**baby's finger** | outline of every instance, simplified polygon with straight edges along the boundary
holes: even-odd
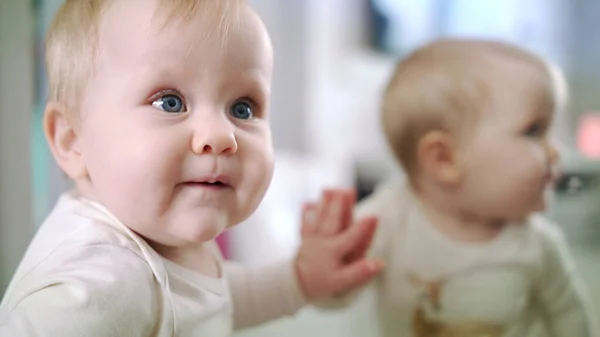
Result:
[[[332,281],[334,285],[334,293],[345,293],[356,289],[365,285],[381,272],[384,266],[381,261],[363,259],[343,268],[337,272]]]
[[[327,218],[329,210],[330,209],[334,192],[333,190],[328,189],[323,191],[321,200],[319,201],[315,220],[316,226],[316,233],[324,233],[325,231],[323,227],[323,223]]]
[[[356,203],[357,194],[355,189],[351,189],[346,192],[345,197],[342,209],[342,217],[339,231],[345,231],[352,224],[354,208]]]
[[[360,249],[364,243],[365,238],[367,238],[369,242],[369,247],[377,227],[377,217],[366,217],[362,219],[342,233],[336,238],[335,247],[339,256],[346,256],[352,252]]]
[[[322,232],[324,235],[331,236],[336,234],[340,232],[342,225],[343,216],[343,212],[347,198],[346,191],[342,190],[334,190],[331,194],[331,200],[328,207],[324,213],[324,218],[322,218],[323,223],[319,225],[322,227]]]
[[[315,203],[307,203],[303,206],[302,215],[301,233],[304,237],[304,235],[312,235],[316,233],[317,229],[317,211],[318,205]]]
[[[356,261],[365,257],[372,244],[373,239],[376,231],[372,231],[364,236],[352,251],[347,255],[345,259],[346,263],[352,263]],[[361,222],[378,221],[374,218],[363,218],[353,225],[356,226],[360,226]]]

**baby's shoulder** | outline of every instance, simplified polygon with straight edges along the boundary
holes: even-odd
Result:
[[[103,247],[108,251],[118,254],[123,251],[130,251],[137,255],[142,255],[142,247],[138,237],[129,229],[112,219],[110,215],[80,202],[73,202],[69,205],[60,205],[65,201],[61,201],[40,227],[29,248],[30,253],[41,250],[45,256],[49,256],[57,252],[69,250],[80,250],[86,247]]]
[[[78,298],[85,299],[85,308],[91,310],[95,308],[112,308],[116,310],[121,306],[132,306],[133,302],[155,306],[157,291],[155,274],[151,266],[131,244],[125,244],[125,240],[112,230],[104,227],[99,221],[91,219],[79,219],[69,224],[81,226],[69,232],[51,232],[60,228],[51,222],[46,222],[30,246],[19,266],[7,291],[3,305],[7,312],[11,311],[27,299],[57,303],[56,306],[64,305],[69,306],[78,304],[77,298],[69,298],[74,294],[78,294]]]
[[[540,214],[536,214],[529,218],[528,223],[526,227],[530,236],[534,239],[540,242],[540,244],[544,245],[546,249],[553,245],[560,244],[560,242],[565,241],[564,233],[561,227],[546,217]]]
[[[561,227],[549,219],[542,215],[536,214],[527,219],[527,223],[523,226],[516,226],[515,232],[519,234],[514,241],[515,248],[513,252],[519,252],[523,256],[530,257],[529,261],[535,262],[536,269],[542,272],[549,268],[553,268],[556,264],[560,264],[569,254],[569,250],[566,237]]]
[[[359,218],[372,216],[377,218],[377,230],[370,251],[369,256],[381,258],[389,255],[395,241],[402,240],[405,231],[398,229],[405,228],[409,217],[409,213],[413,211],[408,203],[408,190],[404,182],[400,180],[391,180],[378,185],[372,194],[359,202],[355,210],[355,217]]]
[[[19,266],[13,281],[28,279],[49,279],[51,275],[60,274],[67,270],[85,270],[113,274],[123,273],[132,276],[133,272],[150,277],[148,273],[149,259],[143,240],[125,227],[111,220],[110,216],[80,201],[63,197],[54,209],[39,228]]]
[[[404,180],[393,180],[385,181],[378,185],[370,195],[359,202],[356,208],[356,214],[360,216],[366,215],[385,216],[397,213],[402,210],[403,207],[406,203],[408,190]]]
[[[153,326],[160,313],[161,303],[160,277],[155,268],[155,259],[148,258],[142,246],[136,243],[135,236],[131,236],[126,227],[121,228],[118,222],[102,209],[67,196],[62,198],[41,226],[21,262],[7,290],[0,309],[0,316],[8,315],[18,309],[25,312],[34,312],[48,319],[37,323],[52,326],[54,319],[66,313],[77,314],[74,324],[86,325],[81,329],[92,330],[86,324],[91,324],[98,329],[105,329],[103,325],[127,328],[134,321],[141,330]],[[118,335],[133,335],[128,332]],[[77,330],[78,326],[73,325],[72,329]]]

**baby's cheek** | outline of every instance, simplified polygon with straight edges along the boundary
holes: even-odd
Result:
[[[241,173],[243,177],[243,188],[237,191],[239,196],[238,201],[238,206],[240,209],[240,215],[236,217],[236,221],[241,221],[256,209],[263,198],[271,182],[274,166],[272,153],[268,148],[260,151],[256,149],[243,158],[243,172]]]
[[[548,174],[550,174],[552,169],[548,160],[544,155],[536,151],[536,154],[522,160],[523,163],[527,165],[524,169],[526,169],[528,174],[526,176],[530,183],[538,183],[541,181],[546,179]]]

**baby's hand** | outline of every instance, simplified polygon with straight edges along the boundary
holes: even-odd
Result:
[[[304,207],[302,221],[302,242],[295,261],[297,273],[306,298],[310,301],[316,300],[348,292],[367,283],[382,270],[382,262],[364,259],[364,255],[370,246],[376,228],[377,218],[366,218],[353,222],[352,215],[356,197],[353,190],[331,190],[324,192],[323,198],[319,204],[309,204]]]

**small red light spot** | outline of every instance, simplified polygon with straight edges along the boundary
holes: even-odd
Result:
[[[589,112],[581,116],[579,122],[579,126],[577,134],[577,145],[582,154],[591,158],[600,158],[600,112]]]

